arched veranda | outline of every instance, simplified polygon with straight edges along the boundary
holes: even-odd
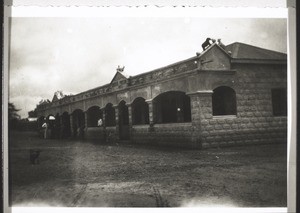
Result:
[[[129,113],[128,108],[125,101],[121,101],[118,106],[119,130],[119,136],[121,140],[126,140],[130,138],[129,129]]]
[[[131,106],[132,108],[132,124],[135,125],[145,124],[149,124],[149,106],[147,102],[146,102],[144,98],[138,97],[133,102]]]
[[[71,122],[73,133],[73,137],[78,138],[83,138],[84,134],[85,122],[85,117],[84,112],[80,109],[75,109],[71,115],[72,117],[72,124]]]
[[[86,116],[87,114],[87,127],[97,127],[98,125],[98,121],[99,119],[103,119],[103,113],[101,109],[99,109],[101,108],[97,106],[94,106],[90,107],[87,111]]]
[[[178,91],[170,91],[161,94],[154,98],[153,100],[155,117],[154,122],[157,123],[172,123],[191,122],[191,110],[190,97],[185,94],[184,92]]]

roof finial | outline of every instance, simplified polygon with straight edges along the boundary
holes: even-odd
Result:
[[[126,66],[120,67],[120,66],[119,64],[116,70],[119,72],[123,72],[125,67]]]
[[[225,50],[226,50],[226,46],[222,43],[220,37],[217,41],[219,46]]]

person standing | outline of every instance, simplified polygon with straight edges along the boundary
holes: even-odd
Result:
[[[47,138],[48,134],[47,136],[48,132],[48,125],[46,121],[42,126],[43,129],[44,127],[44,139],[48,139]]]
[[[100,118],[97,123],[98,127],[101,127],[103,124],[103,122],[101,118]]]

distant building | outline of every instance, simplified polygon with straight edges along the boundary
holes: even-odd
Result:
[[[60,98],[54,96],[52,102],[38,105],[36,109],[40,122],[51,115],[55,116],[55,125],[60,133],[58,137],[78,137],[80,129],[84,129],[84,137],[102,142],[110,142],[117,141],[121,142],[144,143],[173,146],[198,148],[248,144],[286,142],[287,136],[287,55],[285,54],[237,42],[222,48],[215,42],[202,52],[193,57],[155,70],[131,77],[126,76],[123,70],[118,70],[110,83],[75,95]],[[99,128],[97,124],[100,117],[103,121],[103,125]]]

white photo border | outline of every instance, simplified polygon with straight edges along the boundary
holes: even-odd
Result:
[[[288,184],[288,208],[243,208],[243,212],[293,212],[296,207],[296,127],[296,49],[295,45],[296,41],[295,30],[296,23],[295,8],[244,8],[220,8],[186,7],[159,7],[155,6],[139,7],[92,7],[88,6],[54,7],[26,6],[21,6],[15,7],[5,7],[4,20],[5,27],[4,30],[4,48],[3,53],[4,57],[3,70],[3,94],[2,98],[3,102],[3,116],[8,114],[8,89],[9,39],[9,17],[16,17],[78,17],[78,14],[82,17],[104,17],[116,16],[120,17],[125,16],[155,16],[159,17],[163,16],[167,17],[190,16],[204,17],[217,18],[223,17],[230,18],[287,18],[288,22],[288,107]],[[6,115],[2,120],[4,160],[4,181],[4,206],[7,211],[16,212],[52,212],[54,208],[25,208],[17,207],[9,208],[8,203],[8,125],[7,127],[8,119]],[[112,212],[124,211],[124,209],[116,208],[112,209],[108,208],[57,208],[56,206],[55,211],[60,212],[79,212],[86,211],[91,212],[108,211]],[[208,208],[204,212],[240,212],[239,208],[232,209],[230,208],[222,209]],[[141,211],[165,211],[161,209],[154,209],[148,208]],[[187,211],[198,212],[203,209],[192,208]],[[186,211],[183,209],[173,209],[167,211]],[[140,211],[138,207],[129,211]],[[226,10],[225,14],[220,12]],[[79,9],[82,12],[78,13]],[[112,9],[115,12],[111,13]]]

